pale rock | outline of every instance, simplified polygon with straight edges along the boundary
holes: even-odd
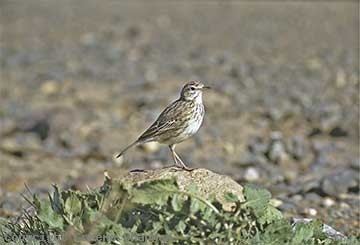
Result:
[[[156,142],[150,142],[145,144],[144,144],[140,147],[147,153],[153,153],[159,150],[160,146],[160,144]]]
[[[252,167],[248,167],[250,168],[247,168],[244,175],[244,179],[247,181],[252,182],[257,181],[260,177],[260,176],[257,169]]]
[[[43,94],[48,95],[48,96],[53,95],[58,93],[60,89],[59,83],[57,81],[53,80],[49,80],[47,81],[46,81],[42,84],[40,89]]]
[[[324,207],[330,207],[334,205],[335,203],[336,202],[332,199],[328,197],[324,198],[324,199],[322,203]]]

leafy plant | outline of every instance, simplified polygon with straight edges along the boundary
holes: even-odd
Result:
[[[85,240],[99,244],[206,244],[210,243],[221,244],[346,244],[359,242],[359,239],[352,238],[336,241],[326,237],[322,231],[322,224],[318,221],[301,224],[292,227],[289,221],[284,219],[280,211],[270,205],[271,194],[264,189],[248,186],[244,188],[245,201],[241,202],[239,197],[231,193],[225,193],[225,199],[236,206],[233,212],[226,212],[215,199],[204,199],[195,186],[185,190],[180,190],[175,179],[161,179],[130,185],[120,182],[113,183],[108,177],[103,186],[97,190],[90,190],[83,192],[70,190],[62,191],[56,186],[47,200],[39,200],[35,194],[30,198],[25,197],[31,205],[34,212],[24,211],[24,215],[17,222],[1,221],[3,242],[10,241],[27,244],[32,239],[31,244],[59,244],[69,240],[72,244],[78,241]]]

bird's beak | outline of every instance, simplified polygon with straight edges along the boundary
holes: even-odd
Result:
[[[203,89],[211,89],[211,87],[209,86],[203,86],[202,90]]]

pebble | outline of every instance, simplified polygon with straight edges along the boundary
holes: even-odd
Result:
[[[334,205],[335,205],[335,201],[332,199],[328,197],[327,197],[323,199],[322,203],[324,207],[330,207]]]
[[[303,200],[303,196],[298,194],[297,194],[293,196],[292,199],[294,202],[298,202],[302,200]]]
[[[359,184],[356,180],[356,173],[352,171],[344,171],[339,173],[338,173],[328,176],[324,178],[321,184],[321,188],[324,193],[330,196],[338,196],[344,193],[347,193],[349,188],[356,186]]]
[[[344,202],[341,202],[340,204],[340,208],[343,209],[349,209],[350,207],[350,205]]]
[[[312,216],[316,216],[317,214],[317,210],[313,208],[305,208],[303,212],[304,214]]]
[[[235,150],[235,148],[233,144],[229,142],[225,142],[223,145],[224,150],[226,153],[231,155],[234,154]]]
[[[284,172],[284,176],[286,180],[290,182],[296,180],[296,179],[298,176],[298,172],[293,169],[289,169],[291,170],[285,170]]]
[[[305,141],[303,137],[299,136],[294,136],[296,137],[291,138],[290,142],[287,145],[287,150],[296,160],[300,160],[308,154],[308,152],[305,146]]]
[[[283,203],[283,201],[279,199],[273,199],[275,198],[271,199],[270,200],[270,204],[274,207],[280,207]]]
[[[54,95],[60,91],[60,86],[58,81],[53,80],[49,80],[47,81],[46,81],[42,84],[40,89],[42,93],[48,96]]]
[[[305,199],[314,203],[319,203],[321,200],[321,198],[317,193],[311,192],[309,194],[308,192],[305,196]]]
[[[332,129],[331,129],[330,133],[329,131],[330,136],[335,137],[344,137],[348,136],[348,132],[346,130],[339,126],[336,126]]]
[[[275,163],[281,163],[285,162],[288,157],[287,153],[286,153],[284,144],[280,141],[276,140],[272,142],[269,148],[268,156],[271,161]]]
[[[297,210],[295,205],[291,203],[285,202],[283,204],[279,206],[279,210],[280,209],[283,211],[291,213],[297,212],[295,211]]]
[[[258,170],[256,168],[250,167],[245,170],[244,178],[246,181],[253,182],[259,180],[260,176]]]
[[[144,144],[140,147],[147,153],[153,153],[159,150],[160,146],[160,144],[156,142],[150,142],[145,144]]]

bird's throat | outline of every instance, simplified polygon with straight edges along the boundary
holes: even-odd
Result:
[[[203,102],[202,97],[202,93],[201,93],[197,95],[194,99],[195,104],[202,104]]]

